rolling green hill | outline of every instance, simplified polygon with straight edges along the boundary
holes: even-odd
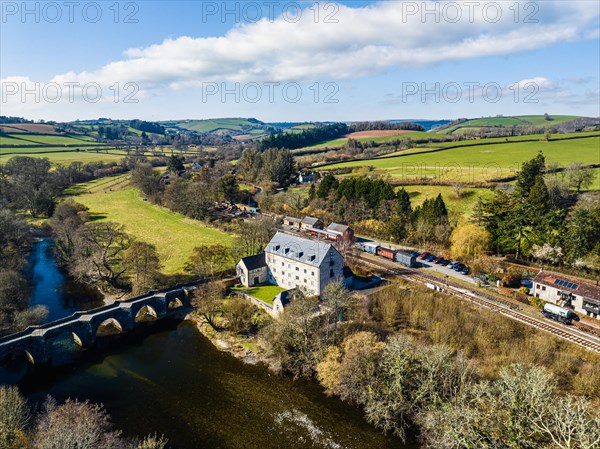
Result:
[[[265,131],[269,126],[265,123],[255,119],[237,118],[216,118],[218,119],[196,120],[191,120],[176,122],[174,122],[178,127],[197,132],[211,133],[219,131],[236,135],[239,134],[257,134],[257,129],[261,132]]]
[[[457,135],[462,134],[468,130],[473,131],[488,127],[495,128],[510,128],[514,126],[520,127],[531,126],[543,126],[550,127],[569,122],[584,117],[563,115],[549,115],[547,120],[546,115],[525,115],[521,116],[493,117],[478,118],[476,119],[470,119],[458,124],[451,124],[440,127],[435,130],[440,133]]]

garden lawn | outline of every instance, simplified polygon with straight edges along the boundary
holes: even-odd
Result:
[[[256,298],[261,300],[266,303],[272,305],[275,297],[280,293],[287,290],[275,285],[262,285],[264,286],[253,287],[241,290],[245,293]]]
[[[91,220],[112,221],[123,225],[126,231],[135,238],[155,245],[160,256],[163,266],[162,273],[169,274],[184,274],[184,264],[192,253],[193,247],[220,243],[228,246],[232,244],[233,236],[204,224],[145,201],[143,194],[127,184],[127,180],[122,177],[105,178],[92,182],[83,184],[71,189],[71,193],[77,192],[77,188],[84,193],[75,194],[72,199],[88,206]]]

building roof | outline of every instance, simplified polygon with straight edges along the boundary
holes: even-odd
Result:
[[[591,284],[590,282],[580,278],[576,278],[558,273],[547,271],[540,271],[533,280],[534,282],[556,288],[562,291],[570,292],[577,295],[593,300],[600,303],[600,286]]]
[[[264,252],[258,254],[246,257],[241,259],[240,262],[244,264],[249,272],[250,271],[261,268],[266,266],[265,254]]]
[[[304,224],[308,224],[310,226],[314,226],[320,222],[321,221],[317,218],[306,216],[302,219],[302,223]]]
[[[335,223],[331,223],[327,228],[327,230],[333,232],[342,234],[348,230],[349,226],[341,224]]]
[[[265,249],[265,253],[273,254],[316,267],[320,266],[330,251],[337,251],[332,244],[321,240],[313,240],[302,237],[281,232],[277,232]]]
[[[302,220],[298,218],[287,216],[284,219],[285,222],[289,222],[300,223]]]

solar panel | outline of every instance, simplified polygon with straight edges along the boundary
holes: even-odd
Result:
[[[557,285],[569,288],[570,289],[576,289],[578,286],[578,284],[577,284],[560,279],[557,279],[553,282]]]

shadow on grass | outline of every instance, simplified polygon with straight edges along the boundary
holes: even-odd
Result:
[[[99,213],[93,212],[88,214],[89,220],[89,222],[91,222],[103,219],[107,217],[107,214],[105,213]]]

